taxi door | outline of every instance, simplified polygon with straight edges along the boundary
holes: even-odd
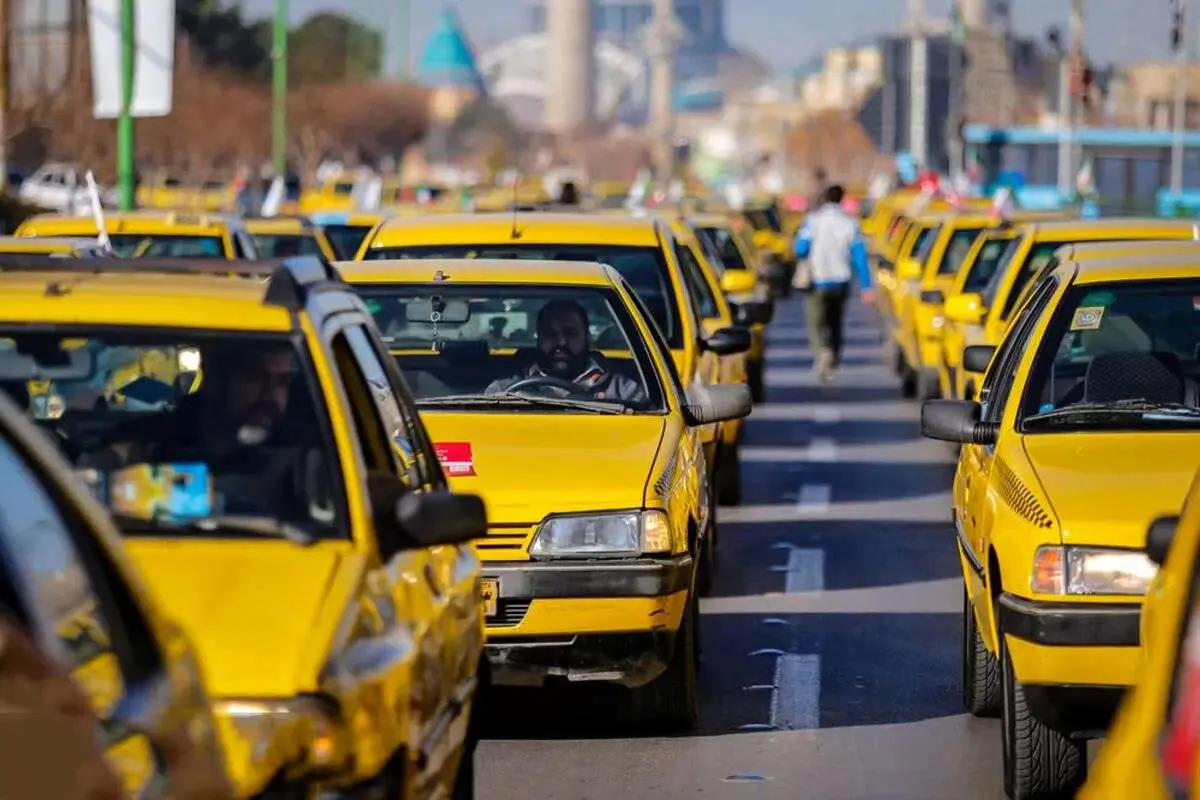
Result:
[[[461,690],[454,682],[464,680],[445,663],[462,643],[448,637],[463,606],[461,591],[456,599],[444,563],[445,548],[426,548],[402,551],[392,555],[378,581],[388,583],[396,602],[396,611],[412,634],[417,656],[413,674],[412,707],[417,714],[411,734],[406,739],[410,755],[426,772],[440,770],[449,752],[454,752],[465,735],[465,716],[457,699]],[[370,431],[359,438],[385,436],[389,462],[371,466],[392,471],[410,491],[423,491],[419,472],[411,468],[416,457],[403,452],[411,443],[407,428],[379,349],[373,342],[367,317],[342,314],[340,335],[350,351],[337,360],[343,382],[355,381],[369,390],[373,406],[364,412],[371,417],[360,422]],[[477,595],[472,590],[470,608],[477,608]]]
[[[979,620],[989,620],[992,612],[990,596],[984,580],[989,544],[993,533],[995,500],[992,491],[996,445],[964,445],[955,479],[955,520],[968,564],[967,591]],[[1058,279],[1051,278],[1038,287],[1036,296],[1021,312],[1012,331],[995,354],[985,376],[979,395],[981,421],[999,424],[1009,404],[1021,400],[1013,390],[1018,381],[1018,367],[1028,347],[1034,346],[1033,332],[1058,288]],[[994,625],[981,625],[980,634],[993,652],[998,652]]]
[[[703,315],[692,292],[687,288],[682,262],[688,251],[671,235],[672,253],[677,269],[672,276],[676,298],[676,304],[680,314],[683,337],[683,349],[671,351],[684,387],[715,385],[720,383],[721,366],[719,357],[714,353],[702,347],[701,342],[706,333],[703,321]],[[710,471],[715,463],[717,445],[721,427],[716,423],[700,427],[699,433]]]

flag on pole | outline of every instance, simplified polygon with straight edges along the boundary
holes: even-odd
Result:
[[[1084,198],[1093,197],[1096,193],[1093,158],[1089,153],[1084,159],[1075,181],[1076,190],[1080,197]]]

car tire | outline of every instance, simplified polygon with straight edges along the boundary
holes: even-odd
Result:
[[[718,539],[717,506],[717,489],[721,471],[718,465],[717,474],[710,477],[707,501],[708,505],[708,521],[698,549],[699,560],[696,589],[700,596],[707,596],[712,592],[718,570],[717,553]]]
[[[746,369],[747,373],[747,383],[751,393],[753,404],[759,404],[765,402],[764,366],[762,360],[757,360],[748,361]]]
[[[1085,781],[1088,767],[1086,741],[1071,739],[1043,724],[1032,715],[1026,703],[1021,685],[1017,682],[1010,657],[1002,637],[1000,646],[1002,709],[1001,718],[1002,757],[1005,794],[1012,800],[1071,800]]]
[[[917,399],[921,401],[935,399],[941,396],[940,388],[936,371],[922,368],[915,371],[916,393]]]
[[[695,729],[700,717],[698,682],[698,602],[693,595],[677,632],[671,660],[664,672],[652,682],[636,690],[638,694],[636,703],[638,715],[643,725],[667,733],[685,733]]]
[[[489,711],[489,702],[491,698],[491,671],[490,662],[485,653],[480,659],[477,669],[477,686],[471,706],[470,717],[462,754],[455,778],[451,800],[475,800],[475,757],[478,744],[483,734],[483,722]]]
[[[739,506],[742,501],[742,486],[740,464],[740,449],[738,445],[727,445],[721,444],[717,471],[718,485],[718,500],[720,505],[729,506]],[[715,523],[711,527],[715,533]]]
[[[963,702],[966,710],[975,717],[996,717],[1000,712],[1001,694],[999,661],[986,647],[980,635],[976,618],[964,584],[963,595],[963,630],[962,653],[963,679]]]
[[[916,372],[908,363],[902,354],[898,356],[901,365],[898,372],[900,380],[900,388],[901,396],[907,399],[911,399],[917,397],[918,389],[918,376]]]

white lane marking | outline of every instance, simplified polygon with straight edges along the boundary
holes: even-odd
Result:
[[[775,669],[775,690],[772,695],[770,714],[770,725],[777,730],[810,730],[820,728],[820,687],[821,681],[820,656],[813,654],[784,654],[777,659]]]
[[[795,507],[796,513],[802,515],[828,513],[831,499],[831,486],[827,484],[803,484],[800,488],[798,497]]]
[[[824,591],[825,570],[824,553],[821,549],[811,548],[793,548],[789,553],[786,565],[774,569],[785,572],[785,593],[792,594]]]
[[[810,442],[807,448],[805,461],[825,463],[834,462],[838,461],[838,450],[837,443],[834,439],[826,437],[814,437]]]
[[[832,406],[818,406],[813,409],[812,414],[813,423],[820,425],[833,425],[842,422],[842,414],[840,409]]]

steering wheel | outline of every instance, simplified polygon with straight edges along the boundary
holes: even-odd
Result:
[[[519,380],[510,386],[506,391],[511,392],[527,391],[531,389],[542,388],[552,388],[565,392],[569,395],[579,397],[593,397],[593,394],[572,381],[550,376],[535,376]]]

